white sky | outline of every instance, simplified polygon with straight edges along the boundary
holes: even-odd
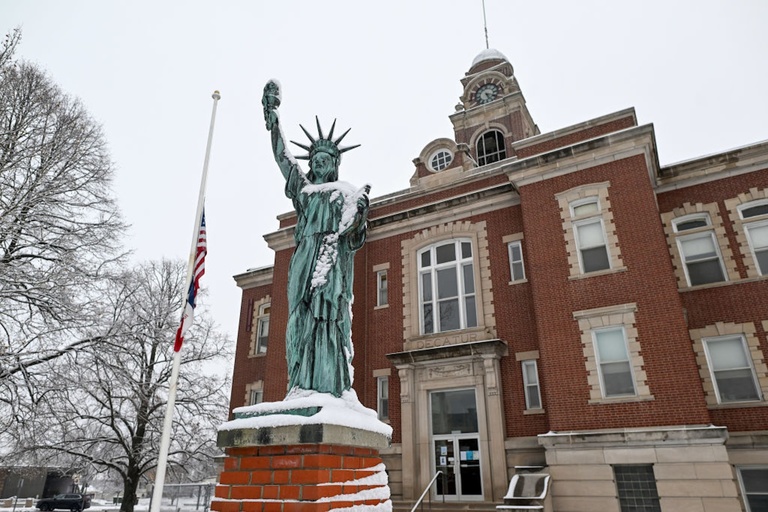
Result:
[[[297,1],[201,1],[1,0],[0,25],[3,34],[20,25],[24,36],[17,55],[41,65],[64,90],[80,98],[97,121],[103,125],[117,169],[115,188],[124,217],[133,226],[126,246],[135,250],[136,260],[188,256],[214,89],[221,90],[208,182],[207,205],[209,253],[203,285],[210,291],[204,299],[223,329],[236,336],[240,293],[231,277],[250,268],[272,264],[273,256],[262,236],[278,228],[275,216],[292,208],[283,194],[283,180],[271,155],[259,101],[264,83],[277,77],[283,85],[282,121],[287,137],[305,143],[299,122],[314,133],[314,115],[319,115],[326,131],[335,116],[339,129],[353,128],[343,143],[363,146],[344,155],[340,178],[359,186],[370,182],[373,197],[406,188],[414,169],[412,161],[426,144],[438,137],[453,137],[449,116],[462,91],[459,80],[485,45],[481,0]],[[654,123],[662,165],[768,139],[768,62],[768,2],[761,0],[534,1],[486,0],[490,45],[509,57],[533,118],[543,133],[633,106],[641,124]]]

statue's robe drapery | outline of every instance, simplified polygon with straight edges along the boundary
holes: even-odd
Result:
[[[350,389],[352,384],[351,361],[353,354],[351,339],[351,308],[353,297],[353,263],[355,251],[363,245],[366,236],[365,222],[355,225],[359,215],[355,206],[354,188],[343,182],[333,182],[320,185],[311,185],[298,167],[294,165],[287,177],[285,193],[292,201],[297,214],[295,233],[296,249],[291,259],[288,280],[289,317],[286,333],[286,356],[288,364],[289,388],[309,389],[341,396],[342,392]],[[355,226],[340,234],[340,227]]]

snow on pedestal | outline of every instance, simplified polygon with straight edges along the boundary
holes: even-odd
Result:
[[[387,473],[379,455],[379,449],[389,446],[392,430],[390,426],[379,421],[375,412],[360,404],[353,389],[338,398],[328,394],[300,390],[291,392],[282,402],[265,403],[234,409],[236,418],[219,427],[218,444],[227,454],[211,509],[218,512],[324,512],[328,510],[386,512],[392,511]]]

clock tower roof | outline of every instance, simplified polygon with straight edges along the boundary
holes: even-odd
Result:
[[[470,69],[466,75],[470,75],[478,72],[484,69],[495,66],[503,62],[509,64],[509,61],[504,54],[495,49],[485,49],[478,54],[473,60]]]

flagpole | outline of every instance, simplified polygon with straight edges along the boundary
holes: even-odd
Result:
[[[181,360],[181,350],[174,350],[172,373],[170,378],[168,398],[159,452],[154,485],[151,501],[150,512],[159,512],[162,496],[166,471],[175,402],[178,384],[178,379]],[[189,284],[194,277],[193,275],[198,243],[198,237],[204,205],[209,161],[218,101],[221,97],[219,91],[212,93],[213,103],[210,123],[196,213],[195,222],[185,284]],[[186,286],[183,290],[186,299],[188,290]]]

